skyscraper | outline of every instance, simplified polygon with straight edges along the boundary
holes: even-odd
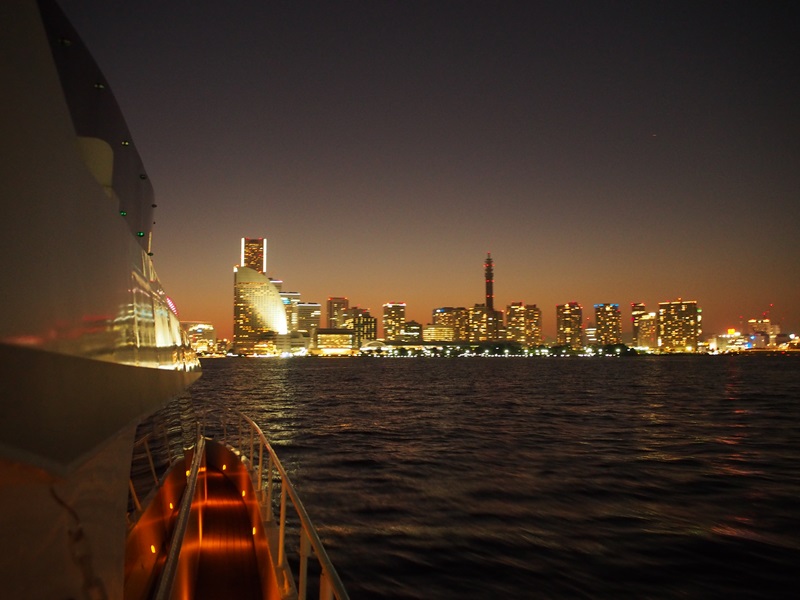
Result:
[[[301,302],[297,304],[297,331],[301,331],[308,332],[310,336],[313,336],[315,331],[320,328],[321,322],[321,307],[320,303]]]
[[[521,302],[515,302],[507,307],[506,316],[506,324],[507,338],[527,346],[535,346],[542,344],[541,323],[541,311],[535,304],[531,305],[525,305]]]
[[[335,329],[344,327],[344,311],[349,308],[349,301],[347,297],[329,297],[327,301],[327,328]]]
[[[598,345],[622,344],[621,325],[621,315],[618,304],[595,304],[596,337]]]
[[[632,345],[635,347],[647,347],[640,338],[640,322],[641,318],[648,314],[644,303],[631,303],[631,310],[632,334]]]
[[[386,341],[400,341],[404,334],[406,311],[406,303],[391,302],[383,305],[383,336]]]
[[[581,349],[583,345],[582,334],[582,307],[576,302],[572,302],[556,306],[557,333],[557,345],[568,346],[574,349]]]
[[[288,332],[285,306],[278,289],[265,274],[247,267],[237,266],[234,270],[234,353],[247,355],[269,353],[277,350],[277,336]]]
[[[266,264],[267,258],[267,240],[264,238],[241,238],[241,254],[239,266],[253,269],[259,273],[266,274],[267,270]]]
[[[452,341],[465,341],[468,339],[469,323],[469,311],[464,307],[440,307],[432,310],[432,322],[433,324],[452,328]]]
[[[658,321],[658,345],[660,350],[664,352],[697,352],[701,330],[701,311],[698,307],[696,301],[683,301],[679,298],[676,302],[659,302]]]

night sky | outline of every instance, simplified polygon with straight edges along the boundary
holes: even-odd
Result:
[[[310,302],[341,295],[380,318],[383,302],[406,301],[408,318],[427,324],[434,306],[470,306],[483,301],[483,261],[488,251],[495,260],[495,307],[519,300],[542,307],[545,336],[555,336],[555,305],[576,300],[591,317],[593,303],[619,302],[627,332],[631,302],[645,302],[651,311],[666,300],[697,300],[703,310],[705,332],[719,332],[767,312],[788,331],[800,332],[800,4],[793,2],[469,2],[336,2],[59,0],[97,60],[121,106],[157,194],[154,265],[184,320],[210,320],[223,338],[232,335],[233,272],[241,237],[268,237],[268,274]]]

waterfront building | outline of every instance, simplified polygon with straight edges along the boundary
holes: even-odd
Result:
[[[424,327],[422,335],[425,342],[454,342],[454,330],[452,326],[433,323],[435,324],[429,324]]]
[[[216,346],[217,342],[215,328],[210,323],[204,322],[181,322],[181,327],[186,334],[192,349],[199,354],[208,354],[216,352]]]
[[[469,311],[464,307],[442,307],[433,309],[432,318],[433,325],[441,325],[453,328],[453,337],[452,341],[467,341],[469,329]]]
[[[557,345],[562,346],[567,346],[577,350],[583,348],[582,329],[582,307],[576,302],[572,302],[556,306],[557,341]]]
[[[264,238],[241,238],[241,253],[239,266],[246,267],[254,270],[259,273],[266,274],[267,270],[267,240]]]
[[[680,298],[675,302],[659,302],[658,321],[658,346],[661,352],[696,352],[700,340],[702,315],[696,301],[684,301]]]
[[[632,345],[635,347],[643,347],[644,345],[640,343],[640,319],[644,316],[648,314],[644,303],[631,303],[631,314],[632,336]]]
[[[643,315],[639,315],[637,319],[637,333],[634,342],[637,348],[648,350],[657,348],[657,315],[654,311]]]
[[[594,305],[596,328],[596,342],[600,345],[622,344],[621,323],[621,313],[619,308],[619,304],[608,304],[602,303]]]
[[[597,328],[592,324],[587,322],[586,326],[583,330],[584,345],[589,346],[595,346],[598,344],[597,333]]]
[[[285,307],[278,288],[266,275],[248,267],[238,266],[234,268],[234,332],[233,349],[235,353],[248,355],[270,353],[272,348],[276,348],[277,335],[285,335],[288,331]]]
[[[354,342],[354,331],[349,329],[321,328],[316,330],[314,337],[314,353],[325,356],[346,356],[353,354]]]
[[[300,301],[300,292],[289,292],[280,290],[280,295],[285,307],[287,318],[287,327],[290,332],[297,331],[298,329],[298,315],[297,308]],[[272,284],[276,283],[274,279]]]
[[[344,311],[349,308],[349,301],[347,297],[329,297],[327,301],[327,328],[340,328],[344,327]]]
[[[313,336],[314,332],[321,327],[321,306],[319,303],[307,302],[301,302],[297,304],[297,326],[296,331],[305,332]]]
[[[421,342],[423,339],[422,333],[424,332],[421,324],[412,320],[410,321],[406,321],[404,325],[404,332],[401,340],[408,343]]]
[[[395,341],[403,341],[405,330],[406,302],[391,302],[383,305],[383,339],[388,342]]]
[[[775,346],[777,338],[781,332],[779,325],[771,322],[770,318],[764,318],[762,319],[750,319],[748,322],[748,329],[753,339],[766,340],[766,346]]]
[[[368,310],[357,307],[352,307],[343,312],[343,327],[353,331],[353,348],[359,348],[367,342],[377,339],[377,319],[371,316]]]
[[[478,342],[493,341],[498,339],[501,327],[499,322],[502,318],[502,312],[491,309],[484,304],[477,304],[468,311],[468,342]]]
[[[542,341],[541,322],[541,311],[535,304],[531,305],[526,305],[521,302],[514,302],[507,306],[506,315],[506,336],[508,340],[517,342],[526,346],[534,346],[541,345]]]

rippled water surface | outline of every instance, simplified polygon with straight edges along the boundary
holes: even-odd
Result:
[[[220,359],[203,361],[204,375],[188,394],[194,404],[211,398],[247,411],[260,423],[280,455],[352,598],[796,598],[800,589],[800,359],[789,357],[639,357],[627,359]]]

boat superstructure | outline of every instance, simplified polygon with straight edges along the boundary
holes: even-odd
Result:
[[[190,588],[198,598],[203,585],[186,588],[192,573],[201,575],[231,557],[220,557],[203,567],[190,560],[209,534],[215,507],[242,507],[260,581],[273,581],[257,597],[292,597],[295,587],[281,572],[283,546],[270,547],[271,517],[268,479],[253,479],[254,463],[262,474],[278,472],[287,500],[296,499],[285,475],[257,427],[252,430],[253,441],[265,463],[223,441],[215,442],[202,435],[191,441],[186,457],[168,461],[172,469],[163,477],[155,477],[159,491],[139,496],[131,479],[131,457],[138,425],[178,395],[200,375],[200,365],[182,332],[175,307],[162,288],[153,265],[152,228],[155,205],[151,184],[118,106],[100,69],[54,0],[8,0],[0,3],[0,142],[4,146],[0,172],[0,274],[3,284],[0,300],[0,512],[0,598],[102,598],[187,597]],[[164,535],[136,552],[136,541],[149,540],[151,518]],[[274,565],[273,575],[261,575],[263,565]],[[319,541],[310,532],[311,547]],[[172,576],[173,588],[163,583]]]

